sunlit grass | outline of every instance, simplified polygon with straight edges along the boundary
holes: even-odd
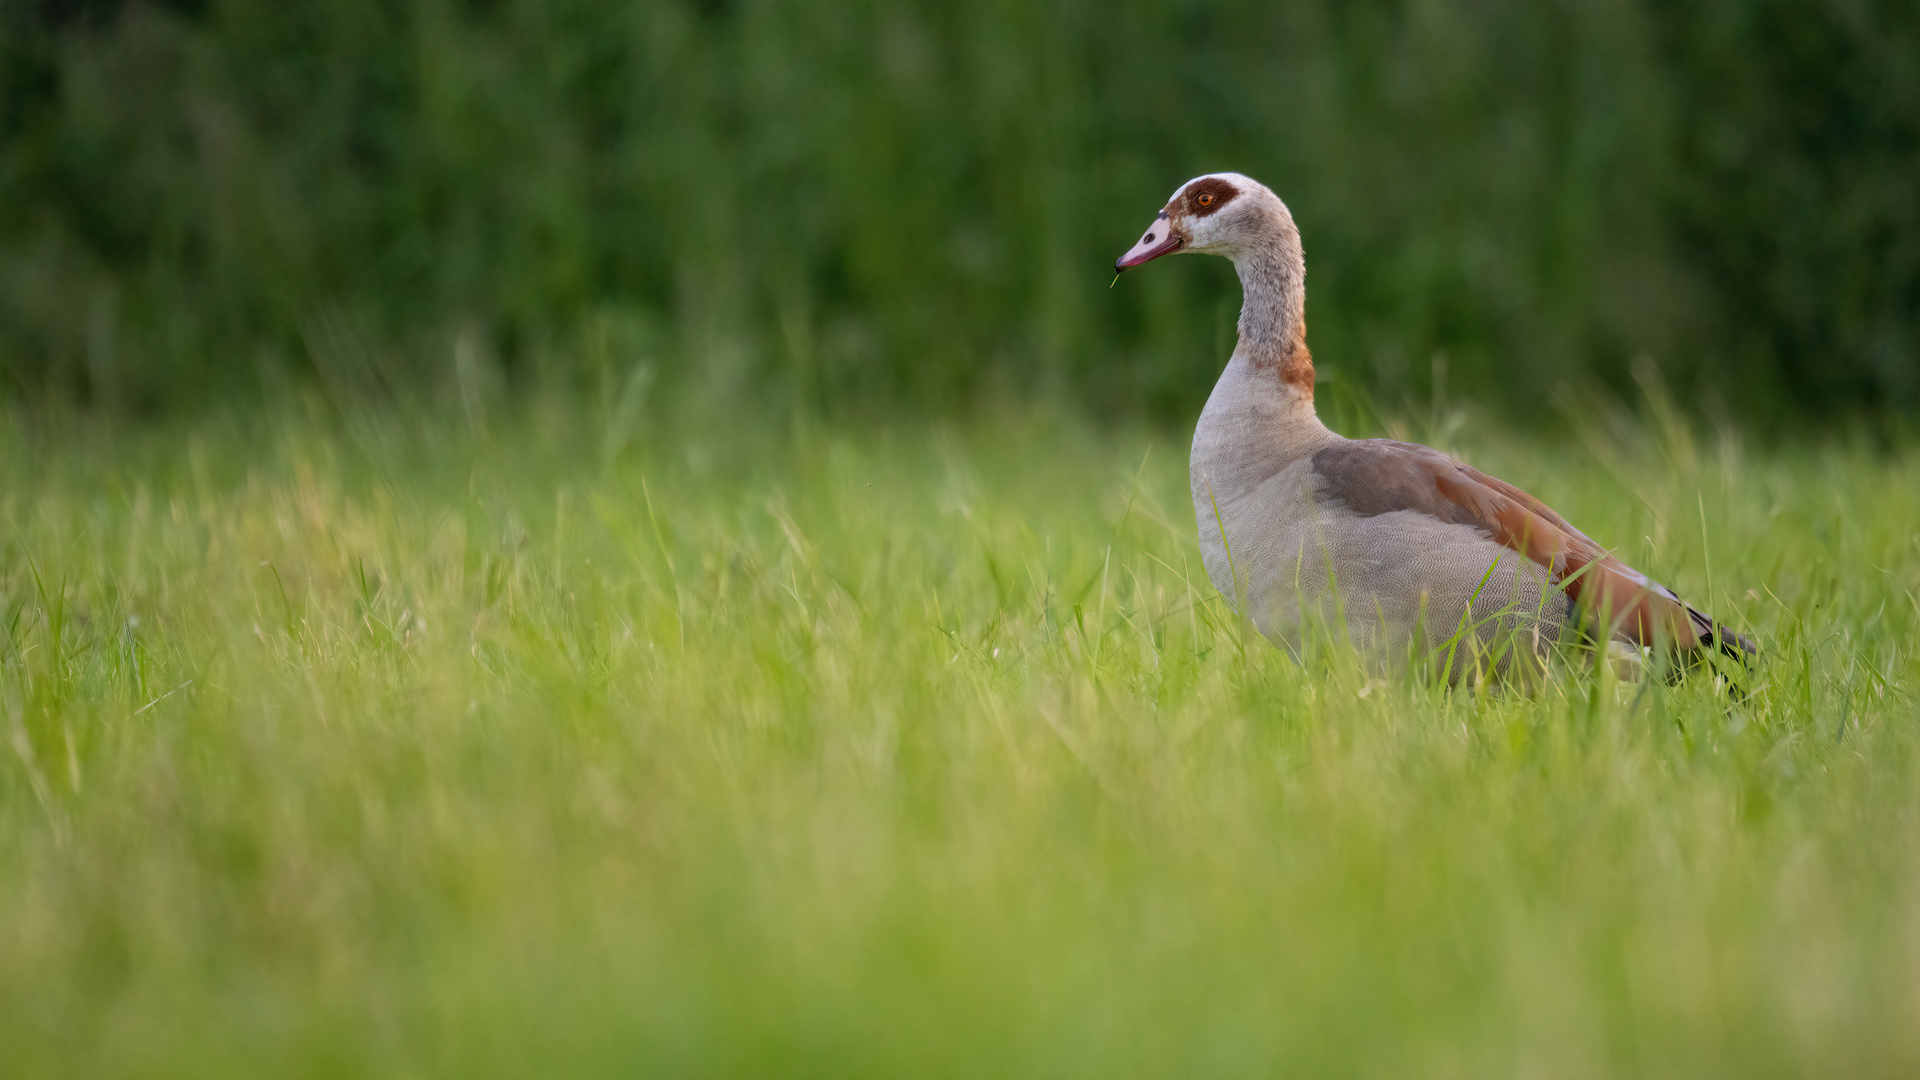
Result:
[[[327,415],[293,405],[253,419],[127,434],[76,422],[0,424],[0,1044],[17,1074],[699,1074],[1910,1075],[1920,1066],[1920,725],[1913,696],[1920,671],[1920,458],[1694,439],[1676,425],[1533,444],[1488,437],[1462,448],[1764,645],[1756,688],[1737,703],[1703,679],[1641,688],[1573,667],[1535,694],[1448,692],[1335,662],[1302,667],[1238,628],[1199,570],[1179,436],[1092,430],[1044,413],[926,432],[723,424],[701,413],[613,425],[597,409],[535,402],[519,417]]]

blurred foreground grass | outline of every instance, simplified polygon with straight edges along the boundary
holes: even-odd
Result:
[[[1920,1071],[1920,606],[1920,457],[1593,431],[1550,447],[1486,437],[1462,449],[1764,643],[1768,664],[1756,693],[1735,705],[1705,684],[1620,686],[1570,672],[1533,699],[1378,683],[1340,662],[1304,669],[1236,630],[1198,568],[1179,436],[1094,431],[1042,413],[926,433],[757,426],[691,413],[638,426],[560,402],[532,403],[520,418],[329,416],[297,403],[254,418],[131,433],[74,422],[0,419],[0,1039],[14,1075],[964,1074],[1901,1076]]]

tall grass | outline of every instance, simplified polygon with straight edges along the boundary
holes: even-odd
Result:
[[[337,413],[310,400],[202,426],[127,431],[76,420],[0,420],[0,1044],[19,1075],[972,1074],[1905,1076],[1920,1066],[1920,734],[1913,697],[1920,674],[1920,460],[1834,446],[1792,452],[1660,425],[1592,426],[1547,445],[1438,417],[1413,430],[1532,490],[1633,561],[1764,643],[1764,668],[1743,702],[1701,680],[1636,686],[1571,667],[1535,694],[1450,692],[1331,661],[1303,667],[1241,630],[1198,570],[1182,439],[1143,429],[1105,433],[1038,411],[927,432],[750,423],[697,409],[597,408],[559,397],[489,413],[484,397],[427,414]]]

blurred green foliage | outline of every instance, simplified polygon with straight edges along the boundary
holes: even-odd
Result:
[[[0,394],[153,412],[302,377],[355,392],[476,377],[615,385],[640,363],[668,380],[804,408],[947,407],[990,396],[1061,394],[1103,413],[1190,414],[1228,351],[1237,287],[1226,265],[1157,267],[1108,291],[1108,266],[1179,181],[1230,168],[1268,181],[1294,208],[1308,244],[1314,350],[1333,387],[1390,401],[1469,395],[1523,416],[1556,394],[1625,389],[1635,358],[1647,355],[1694,408],[1764,420],[1920,409],[1920,206],[1920,9],[1905,4],[1819,0],[1681,2],[1111,0],[1045,4],[570,0],[0,0]]]

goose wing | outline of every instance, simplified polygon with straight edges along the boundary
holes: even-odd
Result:
[[[1447,523],[1467,525],[1542,566],[1586,615],[1610,617],[1617,636],[1640,646],[1664,639],[1687,651],[1712,647],[1742,661],[1756,652],[1753,644],[1682,601],[1674,592],[1619,560],[1539,500],[1516,487],[1463,464],[1429,447],[1390,440],[1343,440],[1316,453],[1312,459],[1316,497],[1364,517],[1409,509]]]

